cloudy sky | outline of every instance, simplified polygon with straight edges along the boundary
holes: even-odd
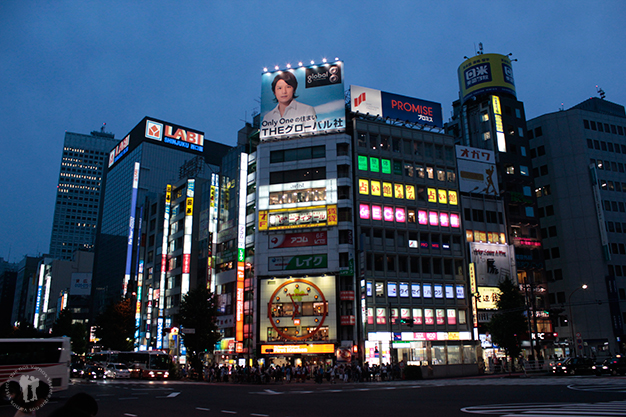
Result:
[[[13,261],[48,252],[64,135],[68,131],[87,134],[106,123],[106,129],[121,139],[146,115],[206,132],[205,138],[234,146],[237,130],[259,110],[262,68],[340,57],[345,63],[345,86],[353,84],[442,103],[444,120],[449,120],[452,102],[458,97],[457,69],[466,56],[473,57],[482,41],[485,53],[512,54],[518,98],[524,102],[528,119],[575,105],[596,94],[596,84],[605,91],[607,100],[626,105],[625,60],[626,4],[623,0],[427,1],[324,1],[183,1],[60,1],[3,0],[0,9],[0,127],[2,198],[0,206],[0,257]]]

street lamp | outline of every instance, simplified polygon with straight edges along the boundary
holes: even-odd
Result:
[[[568,298],[569,316],[570,331],[572,343],[572,349],[574,353],[574,357],[576,357],[576,346],[574,338],[575,337],[574,332],[574,327],[572,314],[571,299],[572,295],[577,291],[581,289],[585,290],[589,287],[586,283],[581,286],[575,289],[570,293]]]

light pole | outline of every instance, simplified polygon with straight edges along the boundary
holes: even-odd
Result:
[[[582,286],[578,287],[572,291],[569,295],[568,299],[569,317],[570,331],[572,343],[572,349],[574,353],[574,357],[576,357],[576,347],[575,340],[573,319],[572,315],[571,298],[573,294],[577,291],[581,289],[585,290],[588,288],[587,284],[583,284]]]

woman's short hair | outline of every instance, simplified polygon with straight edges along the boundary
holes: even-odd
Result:
[[[275,96],[275,87],[279,80],[283,80],[284,81],[293,88],[293,99],[297,98],[296,93],[297,88],[298,84],[297,80],[295,76],[292,72],[288,71],[283,71],[277,74],[272,83],[272,91]]]

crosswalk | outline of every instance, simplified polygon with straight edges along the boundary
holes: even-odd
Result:
[[[603,417],[626,416],[626,401],[615,401],[613,402],[585,403],[566,403],[508,404],[466,407],[461,409],[464,412],[473,414],[492,415],[497,415],[503,417],[547,417],[551,416],[568,417]]]

